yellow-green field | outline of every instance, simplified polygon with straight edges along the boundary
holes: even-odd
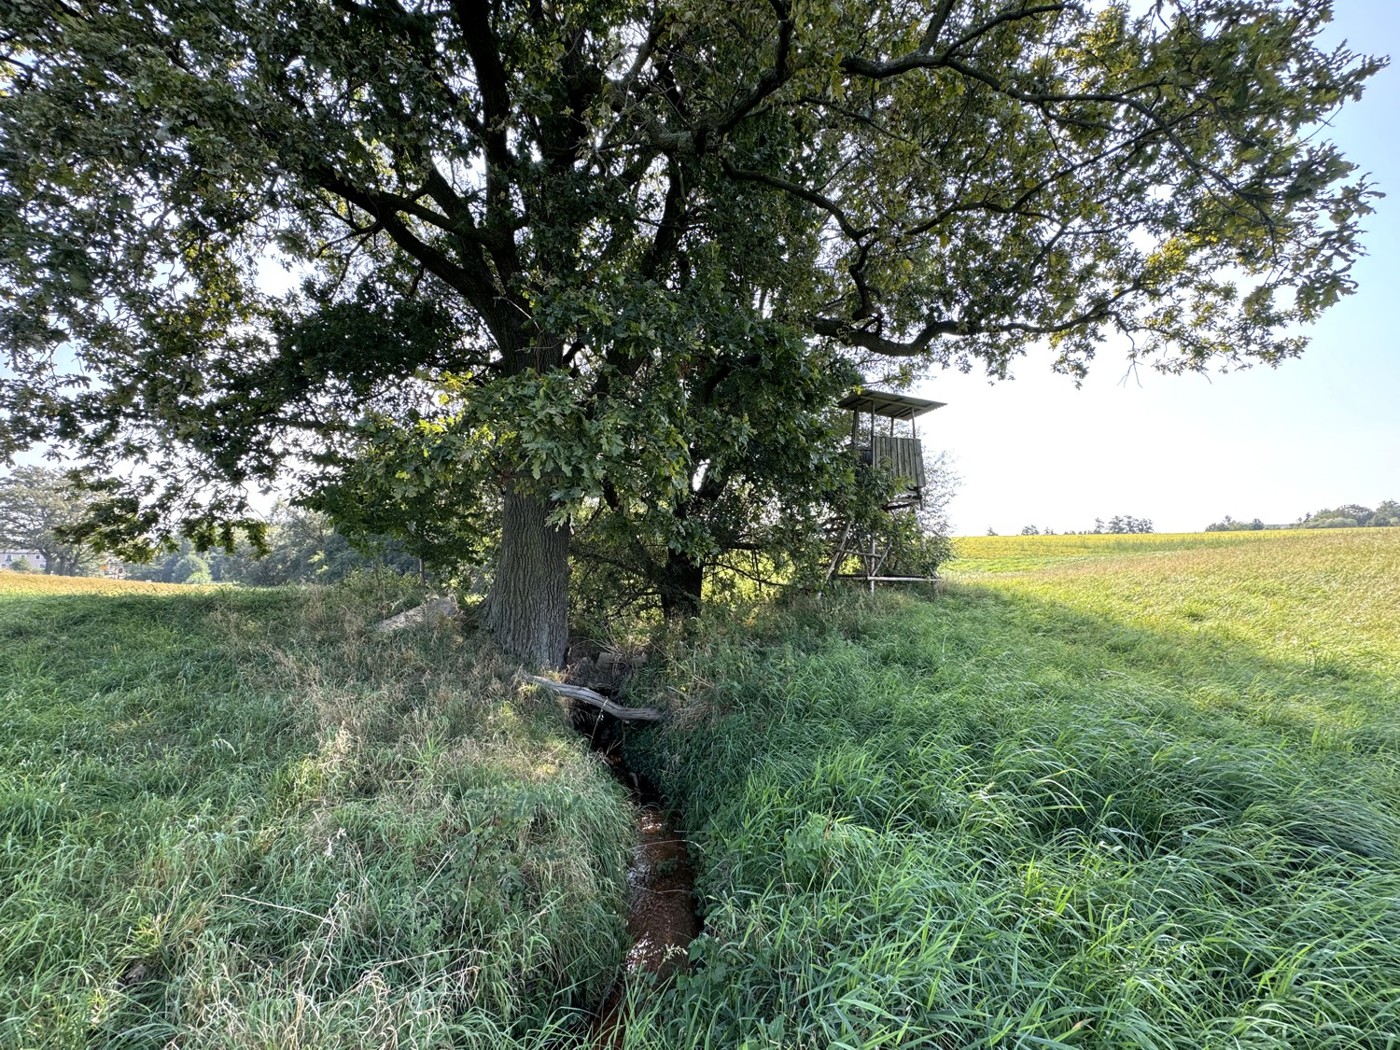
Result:
[[[1059,565],[1068,561],[1100,559],[1104,557],[1189,550],[1210,550],[1258,544],[1301,542],[1324,535],[1323,530],[1269,530],[1213,533],[1084,534],[958,537],[953,541],[957,559],[948,566],[955,574],[1022,572]],[[1351,534],[1381,530],[1327,530]]]
[[[121,595],[138,594],[145,595],[191,593],[191,589],[181,585],[96,577],[75,577],[0,571],[0,599],[22,596],[28,597],[74,595]]]
[[[949,566],[951,578],[964,584],[1030,596],[1122,623],[1216,648],[1229,642],[1247,645],[1268,658],[1337,671],[1346,666],[1358,673],[1400,674],[1400,529],[1342,529],[1119,536],[1104,535],[958,538],[958,559]]]

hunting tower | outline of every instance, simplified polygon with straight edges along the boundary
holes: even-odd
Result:
[[[850,450],[860,469],[874,470],[895,480],[894,492],[882,508],[889,517],[913,513],[922,505],[926,483],[923,455],[917,431],[917,418],[945,404],[890,392],[861,389],[839,402],[839,407],[851,413]],[[832,553],[825,579],[852,579],[868,585],[873,594],[876,583],[923,582],[931,577],[904,572],[891,556],[894,530],[873,528],[851,521],[837,522],[832,531]]]

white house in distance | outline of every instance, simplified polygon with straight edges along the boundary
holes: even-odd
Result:
[[[47,565],[45,556],[36,550],[0,550],[0,571],[9,570],[17,563],[21,561],[25,562],[31,570],[41,572],[45,570]]]

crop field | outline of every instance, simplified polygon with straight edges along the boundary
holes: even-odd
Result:
[[[74,595],[129,595],[190,594],[190,589],[175,585],[140,581],[88,577],[53,576],[35,573],[18,573],[10,571],[0,571],[0,601],[23,597]]]
[[[1151,629],[1183,643],[1177,659],[1203,658],[1232,645],[1322,674],[1400,679],[1400,529],[1352,529],[1224,533],[1189,535],[989,537],[956,541],[961,556],[950,565],[952,578],[991,586],[1000,593],[1035,597],[1130,626]],[[1008,562],[1040,561],[1034,571],[1006,569]]]
[[[511,1047],[578,1039],[623,958],[625,866],[634,830],[625,797],[548,702],[517,690],[499,657],[447,630],[375,636],[366,625],[415,599],[403,583],[373,576],[341,589],[259,592],[0,574],[0,1040],[6,1050],[94,1047]]]
[[[661,999],[638,1004],[634,1046],[891,1047],[1400,1047],[1400,529],[1166,537],[1014,537],[959,541],[964,558],[941,594],[890,593],[756,611],[742,622],[712,625],[653,685],[656,702],[671,702],[671,722],[632,741],[632,758],[668,788],[693,836],[706,921],[694,972]]]
[[[1306,543],[1324,534],[1311,530],[1280,530],[1209,533],[1089,534],[959,537],[954,542],[957,558],[946,566],[954,575],[963,576],[973,573],[998,573],[1021,572],[1116,556],[1127,556],[1186,551],[1207,551],[1261,544],[1269,545],[1277,557],[1282,549],[1279,544]]]

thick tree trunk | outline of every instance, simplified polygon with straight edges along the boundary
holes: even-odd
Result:
[[[689,557],[676,551],[669,551],[663,572],[661,599],[663,613],[667,619],[682,619],[700,615],[704,573],[703,564],[696,562]]]
[[[560,667],[565,659],[568,641],[568,529],[547,527],[548,504],[543,500],[507,490],[504,495],[501,543],[495,580],[487,600],[486,622],[501,647],[511,655],[536,666]]]

